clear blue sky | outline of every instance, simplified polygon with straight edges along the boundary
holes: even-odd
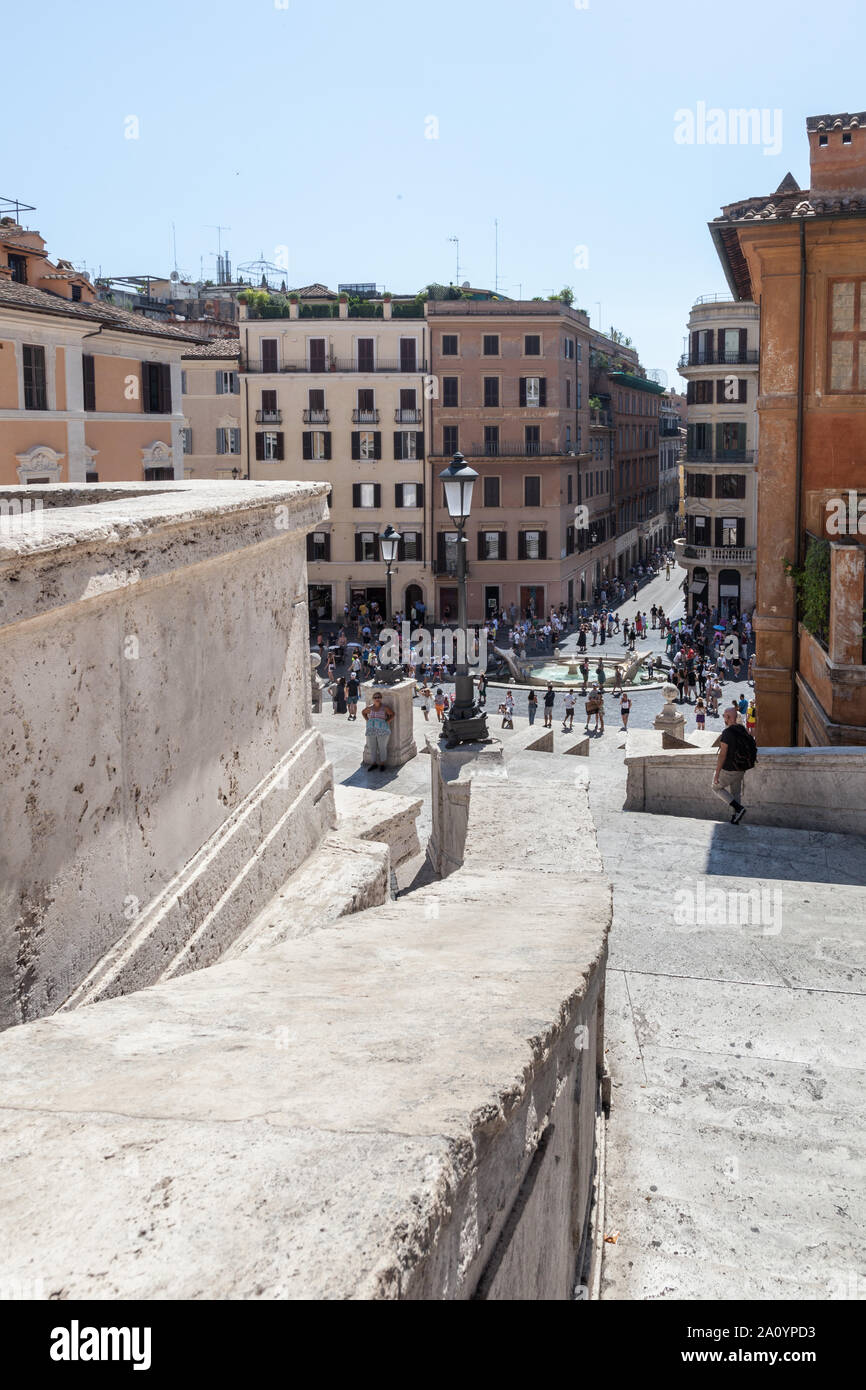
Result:
[[[774,190],[788,169],[808,185],[807,115],[866,109],[866,7],[863,0],[728,0],[722,5],[643,0],[520,0],[440,0],[435,6],[397,0],[151,0],[148,5],[53,3],[16,7],[6,19],[5,128],[0,194],[37,205],[25,220],[44,234],[50,253],[110,274],[166,273],[172,268],[171,223],[176,223],[178,267],[214,276],[218,222],[235,265],[288,247],[289,284],[370,280],[402,293],[456,275],[452,234],[459,237],[461,279],[490,286],[494,277],[494,217],[500,220],[500,284],[505,293],[529,297],[573,284],[578,304],[631,336],[646,366],[665,368],[673,386],[690,302],[698,295],[726,288],[706,225],[725,202]],[[674,112],[705,107],[781,110],[782,152],[766,156],[761,145],[676,144]],[[123,138],[128,116],[139,118],[139,139]],[[588,268],[573,266],[577,246],[587,247]],[[438,139],[426,139],[430,115],[438,119]]]

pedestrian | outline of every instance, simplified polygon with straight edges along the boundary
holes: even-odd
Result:
[[[665,568],[665,576],[667,582],[670,578],[670,564],[668,563]]]
[[[695,710],[695,720],[697,730],[703,732],[705,728],[706,716],[706,710],[703,699],[698,698]]]
[[[425,722],[429,722],[429,708],[432,697],[430,689],[425,682],[420,691],[421,705],[421,709]]]
[[[652,630],[655,630],[657,625],[658,608],[654,603],[650,609]]]
[[[741,693],[740,699],[737,703],[737,707],[740,715],[745,717],[747,713],[749,705],[749,701],[745,695]]]
[[[620,707],[621,711],[622,730],[627,731],[628,721],[632,704],[631,700],[627,693],[623,691],[621,695]]]
[[[511,690],[507,690],[505,699],[499,708],[499,712],[502,713],[502,728],[513,728],[514,699]]]
[[[434,698],[434,707],[437,718],[437,722],[442,722],[445,710],[445,697],[441,687],[437,687]]]
[[[579,668],[582,678],[582,693],[585,695],[588,683],[589,669],[588,657],[584,657],[583,661],[579,664]]]
[[[372,698],[372,703],[363,709],[362,714],[366,724],[366,744],[371,759],[368,765],[369,771],[380,770],[385,772],[388,743],[390,736],[390,724],[394,717],[394,711],[383,704],[382,692],[374,691]]]
[[[616,695],[618,689],[622,695],[623,689],[623,674],[621,666],[617,665],[615,669],[614,679],[612,689],[612,694]]]
[[[728,804],[732,810],[731,823],[738,824],[746,813],[746,808],[742,801],[744,776],[755,765],[757,754],[755,740],[742,725],[737,724],[737,708],[732,706],[725,709],[723,715],[725,726],[717,741],[719,751],[712,786],[713,793]]]
[[[599,639],[600,645],[604,645],[606,641],[607,631],[607,625],[603,620],[600,625],[599,634]]]
[[[530,728],[533,725],[537,714],[538,704],[538,698],[535,690],[531,689],[528,696],[528,716]]]
[[[345,678],[341,676],[337,680],[331,689],[333,704],[333,708],[332,712],[335,714],[344,714],[347,712],[346,683]]]
[[[574,713],[576,702],[576,697],[572,689],[565,692],[564,701],[564,707],[565,711],[562,728],[564,732],[571,731],[573,724]]]
[[[555,691],[549,682],[544,697],[544,727],[552,727],[555,698]]]
[[[360,683],[356,677],[350,675],[346,682],[346,693],[348,708],[348,721],[357,721],[357,704],[360,693]]]
[[[746,730],[754,737],[756,729],[756,703],[754,697],[749,703],[746,714]]]
[[[478,701],[481,706],[486,705],[486,696],[488,681],[485,673],[482,671],[478,678]]]

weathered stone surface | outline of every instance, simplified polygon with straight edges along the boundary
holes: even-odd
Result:
[[[391,768],[399,767],[416,756],[418,751],[414,737],[413,699],[415,686],[414,680],[404,680],[391,685],[377,685],[371,682],[364,683],[362,687],[363,705],[370,704],[374,692],[382,693],[383,704],[394,712],[394,718],[389,725],[390,733],[387,750],[386,767]],[[367,765],[372,761],[368,744],[365,737],[362,762]],[[362,722],[360,710],[363,706],[359,705],[359,724]]]
[[[3,1103],[0,1154],[7,1186],[3,1214],[4,1272],[8,1278],[38,1277],[65,1297],[381,1298],[568,1297],[590,1189],[599,1039],[597,1025],[609,908],[606,885],[584,885],[576,901],[570,878],[545,880],[545,911],[528,932],[524,903],[467,916],[462,902],[443,900],[436,916],[408,898],[307,937],[133,995],[8,1031],[0,1041]]]
[[[396,868],[407,859],[420,852],[416,823],[422,806],[422,800],[356,786],[335,786],[335,801],[339,831],[362,840],[382,840],[389,845],[392,866]]]
[[[175,483],[169,488],[136,485],[88,495],[89,505],[51,506],[0,538],[0,745],[3,749],[3,825],[0,840],[0,1027],[35,1017],[61,1005],[121,939],[135,947],[114,987],[105,976],[89,996],[150,983],[168,966],[185,970],[214,958],[335,822],[331,781],[310,726],[306,624],[294,620],[295,605],[306,604],[304,533],[325,511],[325,484]]]
[[[341,830],[325,837],[321,844],[288,879],[275,896],[222,955],[222,961],[236,960],[249,951],[258,951],[307,935],[320,928],[332,925],[347,916],[382,904],[390,900],[390,851],[387,843],[361,840]]]

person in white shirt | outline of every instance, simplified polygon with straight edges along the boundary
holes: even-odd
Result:
[[[573,721],[576,702],[576,697],[573,691],[569,690],[565,692],[564,701],[564,708],[563,731],[570,731],[573,726]]]

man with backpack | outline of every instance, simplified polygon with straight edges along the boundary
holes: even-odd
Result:
[[[717,741],[719,749],[712,785],[712,792],[729,805],[732,811],[731,823],[738,824],[746,813],[746,808],[741,799],[745,774],[756,765],[757,747],[754,739],[738,721],[738,712],[735,705],[725,709],[723,715],[725,726]]]

